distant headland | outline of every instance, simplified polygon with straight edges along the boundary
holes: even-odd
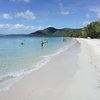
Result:
[[[94,38],[100,38],[100,21],[95,21],[97,22],[93,22],[87,25],[86,27],[78,29],[69,28],[57,29],[53,27],[49,27],[42,30],[38,30],[38,31],[27,34],[15,34],[3,35],[1,34],[0,36],[5,36],[9,37],[7,36],[13,37],[17,36],[20,37],[18,36],[22,37],[20,36],[34,37],[81,37],[85,38],[89,37]]]

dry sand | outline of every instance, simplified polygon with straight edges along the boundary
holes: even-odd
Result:
[[[98,40],[77,39],[78,42],[70,48],[69,49],[54,57],[50,62],[40,69],[36,71],[35,71],[30,74],[26,76],[21,80],[13,85],[8,91],[4,91],[0,92],[0,100],[100,100],[100,96],[99,82],[99,72],[100,64],[99,62],[100,54],[99,50],[97,55],[96,50],[95,52],[94,48],[98,48],[98,50],[100,49],[100,41]],[[94,46],[92,42],[92,41],[95,41]]]

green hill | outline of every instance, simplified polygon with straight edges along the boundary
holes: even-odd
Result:
[[[8,38],[8,36],[12,37],[19,36],[17,37],[21,36],[20,37],[26,36],[31,37],[81,37],[85,38],[89,37],[94,38],[100,38],[100,21],[95,21],[97,22],[93,22],[89,24],[85,27],[80,29],[75,29],[69,28],[57,29],[53,27],[49,27],[45,29],[36,31],[37,32],[33,32],[29,34],[14,34],[6,35]]]
[[[81,29],[74,29],[68,28],[58,29],[51,27],[49,27],[43,30],[41,30],[28,34],[28,36],[52,36],[57,37],[66,36],[75,37],[79,36],[80,32],[81,34]]]

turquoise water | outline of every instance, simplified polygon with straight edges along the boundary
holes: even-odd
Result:
[[[46,37],[47,38],[41,37],[43,38],[38,37],[33,38],[27,37],[21,37],[19,38],[0,38],[0,88],[1,90],[5,88],[5,87],[7,88],[12,85],[13,82],[16,81],[28,73],[30,73],[32,71],[36,70],[40,68],[48,62],[50,61],[50,60],[53,56],[58,54],[74,42],[72,39],[68,38],[67,37],[66,41],[63,41],[63,38],[56,38],[50,37],[52,38]],[[41,47],[41,41],[44,40],[48,40],[48,43],[45,44],[44,47]],[[21,42],[25,43],[23,44],[25,45],[21,45]]]

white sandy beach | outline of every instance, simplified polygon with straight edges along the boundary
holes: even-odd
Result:
[[[0,92],[0,100],[100,100],[100,40],[94,39],[77,39],[78,42],[70,48],[67,50],[58,55],[51,59],[52,60],[40,69],[36,71],[35,71],[30,74],[26,76],[21,80],[15,83],[9,90]]]

